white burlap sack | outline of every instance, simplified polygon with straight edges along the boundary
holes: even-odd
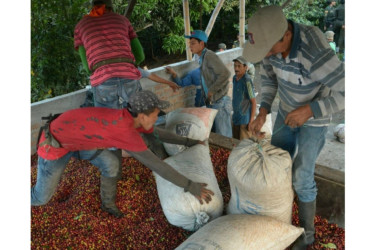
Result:
[[[202,141],[208,139],[210,134],[211,128],[213,124],[215,117],[217,113],[217,110],[208,108],[181,108],[171,112],[166,115],[166,122],[165,129],[181,136],[187,137],[193,139]],[[181,152],[187,148],[187,146],[164,143],[165,151],[170,155],[174,155]]]
[[[245,139],[240,142],[238,146],[233,149],[229,157],[227,170],[231,193],[231,197],[227,209],[227,214],[256,214],[269,216],[290,224],[292,217],[293,191],[292,186],[292,161],[288,152],[281,149],[270,144],[267,140],[263,140],[259,143],[253,141],[249,139]]]
[[[166,180],[154,173],[156,180],[157,188],[160,201],[163,211],[167,219],[171,224],[185,229],[191,231],[195,231],[210,221],[220,216],[223,210],[223,201],[222,194],[219,188],[213,169],[208,146],[197,144],[174,156],[168,158],[163,160],[170,165],[180,173],[195,182],[204,183],[208,184],[206,188],[214,192],[212,199],[208,204],[204,203],[202,206],[197,198],[188,192],[184,192],[183,188],[177,186]]]
[[[334,136],[337,137],[338,141],[343,142],[341,143],[345,143],[345,124],[341,124],[337,125],[334,129]]]
[[[175,249],[178,250],[195,249],[214,250],[218,249],[227,250],[283,250],[293,243],[302,233],[304,229],[293,226],[267,216],[251,215],[225,215],[209,223],[193,234],[184,242]]]

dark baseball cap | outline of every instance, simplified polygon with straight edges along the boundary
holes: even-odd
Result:
[[[245,65],[247,65],[247,61],[246,60],[243,56],[240,56],[238,57],[234,59],[233,58],[233,62],[237,61],[242,64]]]
[[[155,108],[159,108],[161,110],[168,108],[171,104],[167,101],[161,100],[157,97],[157,95],[152,92],[148,90],[144,90],[136,93],[131,96],[128,103],[129,104],[128,108],[130,112],[140,114],[138,113],[143,113],[151,110]]]

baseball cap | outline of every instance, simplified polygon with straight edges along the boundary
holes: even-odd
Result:
[[[139,114],[151,110],[155,108],[159,108],[160,110],[168,108],[171,104],[167,101],[161,100],[152,92],[148,90],[144,90],[136,93],[132,95],[129,99],[128,104],[128,108],[130,112]]]
[[[326,31],[325,34],[326,38],[329,39],[333,39],[334,38],[334,34],[336,34],[332,31]]]
[[[201,30],[195,30],[193,31],[192,31],[190,36],[184,35],[185,38],[190,38],[188,39],[195,38],[196,38],[207,43],[208,38],[205,32]]]
[[[247,60],[253,63],[256,63],[264,59],[266,55],[277,42],[282,38],[288,27],[288,23],[286,18],[283,13],[282,8],[279,6],[271,5],[273,6],[267,6],[260,9],[248,20],[248,41],[244,44],[243,55]]]
[[[233,62],[237,61],[244,65],[247,65],[247,61],[246,60],[243,56],[240,56],[238,57],[234,59],[233,58]]]

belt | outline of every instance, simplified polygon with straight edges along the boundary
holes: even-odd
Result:
[[[51,114],[47,117],[42,117],[42,120],[47,120],[46,124],[40,128],[38,136],[36,148],[38,149],[39,146],[50,145],[51,145],[56,148],[60,148],[61,146],[59,143],[53,136],[50,132],[49,127],[52,121],[56,119],[61,113],[53,115]],[[46,140],[39,144],[40,139],[43,131],[44,131],[45,139]]]
[[[101,61],[95,64],[94,65],[91,70],[92,72],[93,73],[96,69],[100,67],[108,64],[119,63],[123,62],[130,63],[137,67],[137,66],[131,58],[120,57],[118,58],[114,58]]]

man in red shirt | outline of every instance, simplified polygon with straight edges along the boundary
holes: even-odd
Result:
[[[71,157],[88,160],[93,164],[98,167],[101,173],[101,180],[100,193],[102,201],[102,209],[118,217],[123,217],[122,213],[115,204],[117,182],[121,167],[119,160],[113,151],[106,149],[114,147],[122,149],[164,178],[194,195],[202,204],[210,202],[213,192],[205,188],[206,184],[193,182],[185,177],[161,160],[148,149],[139,133],[153,133],[153,127],[158,117],[158,113],[169,106],[169,102],[159,100],[155,94],[150,91],[141,91],[131,96],[127,108],[121,110],[98,107],[88,107],[67,111],[50,122],[48,129],[43,132],[39,141],[38,154],[38,168],[37,183],[31,190],[31,206],[45,205],[52,197],[67,164]],[[156,127],[158,136],[161,141],[189,146],[203,142],[182,137]]]

